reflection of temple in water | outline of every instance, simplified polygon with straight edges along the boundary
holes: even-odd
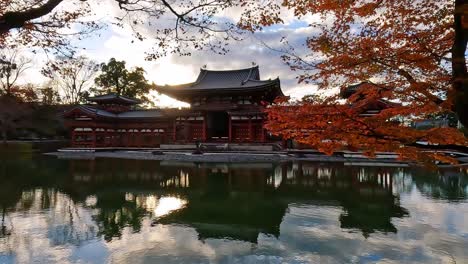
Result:
[[[71,165],[73,181],[85,191],[84,196],[95,193],[98,201],[97,208],[112,208],[99,201],[104,199],[115,205],[111,211],[115,213],[118,208],[124,208],[128,211],[136,213],[127,217],[137,221],[145,214],[144,210],[137,214],[139,208],[135,203],[132,210],[128,209],[129,199],[125,200],[126,193],[137,187],[139,191],[150,190],[156,194],[156,204],[162,196],[176,197],[184,201],[184,206],[173,210],[167,214],[155,217],[155,223],[179,223],[194,227],[198,232],[201,239],[227,237],[255,242],[260,232],[278,236],[281,222],[291,202],[340,206],[344,209],[340,219],[342,229],[359,230],[366,236],[376,231],[385,232],[397,232],[396,227],[391,222],[392,217],[403,217],[408,213],[399,205],[398,198],[392,193],[394,168],[368,168],[346,167],[341,164],[295,163],[272,164],[268,163],[252,164],[185,163],[164,161],[154,162],[132,160],[123,160],[110,166],[105,162],[73,161]],[[110,229],[110,235],[130,223],[112,223],[115,227]],[[103,190],[121,188],[123,191],[108,193],[108,198]],[[105,215],[101,220],[113,219],[111,215]],[[140,228],[131,222],[131,227]],[[154,214],[154,206],[149,210]],[[103,226],[111,224],[103,222]]]
[[[398,198],[393,193],[393,175],[396,168],[383,168],[373,167],[365,168],[341,166],[335,163],[335,166],[325,167],[324,164],[310,163],[294,163],[291,169],[281,169],[282,177],[275,177],[276,181],[281,178],[281,182],[277,188],[284,193],[291,194],[295,196],[300,195],[309,202],[334,203],[343,207],[343,212],[340,217],[341,227],[349,229],[359,229],[366,236],[376,231],[385,232],[397,232],[396,228],[391,222],[391,218],[396,217],[402,217],[407,214],[406,210],[399,206]]]
[[[0,161],[0,240],[6,241],[3,250],[17,248],[23,231],[13,219],[39,212],[46,220],[39,228],[51,246],[82,245],[97,238],[103,238],[108,241],[125,236],[130,232],[155,232],[149,225],[181,224],[196,231],[199,239],[224,238],[256,242],[260,233],[278,237],[287,233],[291,219],[295,219],[296,205],[308,207],[313,210],[323,208],[324,215],[332,208],[332,226],[347,232],[360,232],[366,237],[375,232],[397,232],[392,220],[407,215],[406,210],[400,206],[398,194],[413,192],[415,187],[418,192],[433,199],[445,199],[451,202],[465,201],[468,193],[468,177],[458,171],[446,170],[436,173],[416,169],[361,167],[346,166],[338,163],[251,163],[235,164],[158,162],[154,161],[107,159],[77,161],[49,159]],[[312,217],[303,219],[307,221],[318,221]]]

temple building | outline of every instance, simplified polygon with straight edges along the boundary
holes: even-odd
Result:
[[[179,114],[176,118],[174,125],[174,141],[192,141],[196,140],[222,142],[266,142],[266,132],[263,127],[265,115],[263,103],[271,103],[277,97],[282,95],[279,78],[272,80],[261,80],[258,66],[239,70],[221,71],[201,70],[195,82],[186,84],[171,86],[158,86],[157,91],[192,105],[190,110]]]
[[[71,131],[71,147],[78,147],[155,147],[164,142],[169,140],[168,133],[172,127],[171,122],[171,118],[162,109],[136,110],[136,106],[140,103],[140,101],[130,98],[113,94],[106,95],[89,98],[90,104],[76,106],[69,110],[64,114],[65,124]]]
[[[359,116],[364,117],[370,117],[374,116],[378,114],[383,110],[400,106],[400,104],[392,102],[383,98],[377,96],[373,98],[367,99],[365,104],[359,106],[361,112]],[[348,99],[355,94],[360,93],[366,90],[373,89],[379,89],[379,87],[372,83],[368,82],[362,82],[357,84],[344,87],[340,92],[340,96],[344,99]],[[360,94],[358,99],[355,103],[363,99],[364,99],[364,95]],[[352,108],[356,106],[356,104],[351,104]]]
[[[71,146],[76,147],[157,147],[163,143],[219,142],[228,143],[263,143],[269,141],[264,125],[265,118],[264,107],[279,96],[283,96],[278,78],[271,80],[261,80],[258,65],[247,69],[220,71],[201,69],[198,77],[195,82],[185,84],[169,86],[156,86],[156,90],[161,93],[190,104],[190,109],[152,109],[144,110],[138,109],[138,100],[114,94],[110,94],[89,98],[90,104],[77,106],[67,111],[64,115],[66,125],[71,131]]]

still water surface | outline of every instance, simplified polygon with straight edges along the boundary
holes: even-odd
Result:
[[[63,160],[42,157],[3,158],[0,162],[0,263],[442,263],[468,263],[468,178],[466,171],[446,170],[431,172],[420,169],[352,166],[341,163],[279,163],[207,164],[109,159],[85,160]]]

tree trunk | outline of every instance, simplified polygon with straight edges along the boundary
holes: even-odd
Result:
[[[9,77],[10,77],[10,73],[11,72],[7,71],[6,76],[6,80],[5,87],[6,91],[5,95],[7,96],[11,96],[11,87]]]
[[[458,116],[460,122],[466,127],[468,127],[468,81],[465,54],[468,38],[468,4],[466,0],[455,0],[454,23],[455,37],[452,49],[452,60],[453,82],[453,88],[455,97],[454,100],[454,109]]]

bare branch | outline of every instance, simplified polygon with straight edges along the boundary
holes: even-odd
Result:
[[[25,71],[32,67],[32,59],[27,57],[21,56],[20,52],[18,49],[7,50],[0,52],[0,57],[10,65],[3,69],[0,78],[0,87],[4,94],[11,94],[11,90],[14,86],[17,80],[23,75]]]

